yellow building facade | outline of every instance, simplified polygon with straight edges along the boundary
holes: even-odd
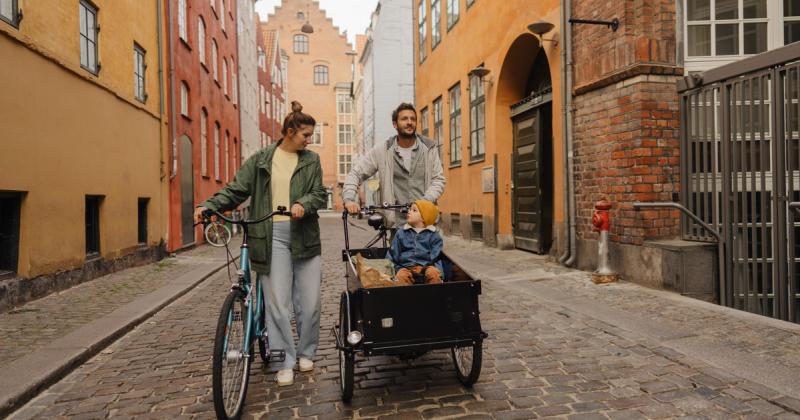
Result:
[[[162,1],[71,0],[54,2],[20,1],[12,16],[0,16],[0,91],[4,92],[0,100],[0,202],[5,220],[6,239],[0,247],[6,275],[29,278],[76,269],[89,270],[84,279],[157,255],[166,231],[166,132],[162,77],[166,72],[163,39],[163,5]]]
[[[557,42],[542,41],[527,28],[534,22],[548,22],[554,26],[542,38],[558,40],[561,29],[560,5],[558,0],[527,1],[523,0],[415,0],[415,38],[416,105],[419,110],[426,109],[428,133],[441,143],[442,157],[447,183],[445,193],[439,203],[445,231],[501,247],[516,247],[540,253],[556,253],[564,236],[565,207],[563,194],[564,170],[560,163],[563,157],[562,128],[561,50]]]

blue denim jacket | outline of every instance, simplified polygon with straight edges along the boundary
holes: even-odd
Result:
[[[409,224],[405,224],[402,228],[397,231],[387,256],[394,264],[396,272],[402,268],[409,268],[418,265],[424,266],[433,264],[433,261],[439,257],[443,248],[443,240],[435,226],[430,226],[417,233]],[[443,273],[442,260],[438,260],[434,265]]]

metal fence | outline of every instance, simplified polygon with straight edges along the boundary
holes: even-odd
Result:
[[[681,97],[681,199],[684,206],[718,231],[722,237],[719,289],[720,304],[792,322],[800,322],[800,216],[789,205],[800,200],[800,68],[800,42],[697,75],[688,76],[679,82]],[[696,223],[683,216],[682,229],[684,239],[714,242],[715,238]]]

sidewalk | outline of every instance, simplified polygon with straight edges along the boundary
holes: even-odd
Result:
[[[474,276],[484,280],[484,289],[497,288],[517,296],[528,296],[565,308],[557,313],[565,317],[584,315],[596,321],[596,327],[633,340],[644,340],[658,346],[665,357],[683,364],[705,363],[729,376],[734,375],[750,385],[756,394],[786,395],[780,403],[800,412],[800,325],[751,314],[686,297],[672,292],[651,289],[624,281],[606,285],[596,285],[590,281],[590,273],[566,268],[549,261],[545,257],[517,250],[503,251],[453,236],[445,238],[445,249],[450,257]]]
[[[203,245],[155,263],[116,272],[31,302],[0,315],[0,374],[0,417],[35,395],[39,390],[55,381],[162,308],[188,291],[217,271],[225,267],[225,249]],[[230,246],[234,255],[238,255],[238,245],[236,237]]]

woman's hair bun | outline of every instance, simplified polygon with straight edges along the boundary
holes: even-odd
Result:
[[[292,104],[292,112],[293,112],[297,113],[302,112],[303,106],[297,101],[292,101],[291,106]]]

